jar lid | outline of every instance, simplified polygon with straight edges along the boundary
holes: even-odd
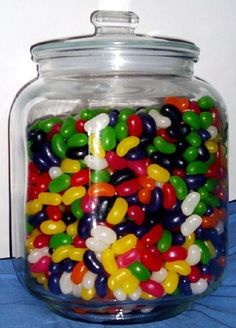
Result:
[[[45,59],[64,57],[89,56],[99,54],[106,58],[107,63],[109,63],[109,57],[116,57],[116,67],[130,66],[131,62],[134,64],[138,55],[145,56],[177,57],[188,58],[196,62],[199,55],[199,48],[193,43],[184,40],[156,37],[152,37],[145,35],[135,34],[135,29],[139,23],[139,18],[134,12],[116,11],[94,11],[91,16],[91,22],[95,27],[95,31],[94,35],[55,40],[35,44],[31,48],[32,57],[34,61],[38,62]],[[92,67],[97,66],[103,64],[102,62],[92,63]],[[90,62],[91,65],[91,57]]]

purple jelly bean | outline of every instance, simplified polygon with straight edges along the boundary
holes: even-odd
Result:
[[[79,222],[78,229],[78,234],[80,238],[84,240],[90,237],[91,230],[96,219],[96,216],[90,214],[82,217]]]
[[[47,172],[50,168],[51,166],[42,154],[38,152],[37,152],[33,154],[33,161],[36,166],[37,167],[39,171],[43,172]]]
[[[146,135],[151,136],[155,136],[156,134],[156,125],[155,121],[151,116],[146,113],[141,112],[141,113],[136,114],[141,118],[143,126],[143,134]]]
[[[150,230],[148,226],[146,225],[135,225],[137,226],[133,228],[132,232],[137,238],[141,238]]]
[[[49,266],[49,271],[51,274],[60,273],[62,272],[62,267],[61,263],[55,263],[51,262]]]
[[[158,211],[162,206],[162,202],[163,196],[162,189],[158,187],[157,187],[152,190],[151,196],[151,200],[147,208],[149,212],[154,213]]]
[[[95,284],[95,289],[97,294],[100,298],[104,298],[106,296],[107,292],[107,282],[108,278],[106,274],[105,273],[101,273],[96,277]]]
[[[55,294],[57,294],[57,295],[62,293],[60,287],[59,283],[61,274],[53,273],[55,274],[51,274],[48,279],[48,287],[51,292]]]
[[[47,141],[47,144],[46,142],[42,148],[42,152],[43,158],[45,158],[48,164],[52,166],[60,166],[61,160],[62,159],[60,159],[56,156],[55,156],[49,143]]]
[[[198,131],[198,133],[200,136],[203,142],[204,142],[210,139],[211,137],[210,133],[206,130],[202,128],[201,127]]]
[[[66,272],[72,272],[73,269],[76,263],[75,261],[71,260],[68,258],[65,259],[61,262],[62,270]]]
[[[124,221],[126,222],[122,222],[114,226],[113,229],[115,231],[117,235],[117,237],[120,237],[130,233],[132,233],[132,232],[136,225],[133,221]]]
[[[214,208],[211,206],[207,206],[207,209],[205,213],[204,214],[205,216],[209,216],[214,212]]]
[[[190,283],[188,277],[181,276],[179,280],[179,286],[178,284],[181,294],[188,296],[193,294],[192,293],[190,286]]]
[[[131,160],[138,160],[146,158],[147,155],[145,150],[143,148],[139,147],[134,147],[133,149],[129,150],[125,157],[126,159]]]
[[[178,108],[173,105],[169,104],[166,104],[161,107],[160,113],[165,116],[169,118],[171,120],[172,124],[177,124],[179,125],[182,121],[182,115]]]
[[[136,193],[134,194],[133,194],[129,196],[126,197],[126,201],[127,201],[129,205],[134,205],[139,203],[138,196]]]
[[[99,274],[104,272],[103,266],[97,258],[94,252],[90,250],[86,250],[83,256],[84,265],[85,264],[87,268],[87,269],[96,274]]]
[[[42,222],[48,220],[48,218],[44,210],[41,210],[41,211],[34,215],[35,216],[31,216],[28,218],[28,222],[32,225],[36,227],[40,226]]]
[[[119,111],[117,110],[113,110],[109,113],[108,114],[110,120],[109,121],[109,125],[113,127],[117,124],[119,113]]]
[[[167,229],[174,229],[179,228],[182,223],[184,222],[186,217],[185,216],[182,212],[177,210],[178,211],[170,212],[164,215],[163,222],[163,226]]]
[[[134,178],[135,177],[134,173],[131,169],[127,168],[119,170],[118,170],[112,175],[111,175],[109,183],[115,186],[119,185],[121,183],[129,180]]]
[[[182,235],[182,233],[173,233],[172,236],[172,244],[175,245],[183,245],[186,239],[185,236]]]
[[[186,184],[189,189],[196,189],[202,186],[206,183],[207,178],[203,175],[186,175],[184,179]]]

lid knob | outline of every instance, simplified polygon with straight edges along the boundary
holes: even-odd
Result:
[[[110,11],[100,10],[92,13],[91,17],[91,21],[92,23],[95,27],[95,34],[134,34],[134,30],[138,25],[139,21],[139,17],[133,12],[121,11]]]

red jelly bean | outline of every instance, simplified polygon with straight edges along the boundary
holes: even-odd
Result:
[[[116,191],[119,197],[125,197],[134,194],[138,191],[140,185],[138,179],[135,178],[121,183],[116,187]]]
[[[125,268],[132,264],[134,262],[139,260],[140,256],[138,250],[134,248],[123,254],[118,256],[116,260],[119,267],[121,268]]]
[[[33,244],[35,248],[42,248],[49,245],[49,243],[51,236],[49,235],[41,234],[37,236],[34,241]]]
[[[171,246],[166,252],[162,253],[162,256],[163,260],[169,262],[179,260],[185,260],[187,256],[187,251],[184,247],[180,246]]]
[[[199,115],[201,112],[201,110],[198,105],[196,101],[192,101],[188,103],[190,104],[189,105],[188,110],[190,110],[194,112]]]
[[[47,137],[47,138],[49,142],[55,134],[59,133],[60,129],[61,129],[61,125],[60,123],[56,123],[56,125],[55,123],[51,130],[48,134]]]
[[[28,187],[27,194],[27,200],[30,201],[35,199],[39,197],[38,196],[40,192],[37,188],[36,186],[32,185]]]
[[[172,175],[174,176],[178,176],[182,178],[186,177],[185,176],[185,171],[181,169],[177,169],[177,168],[173,170]]]
[[[190,282],[192,283],[196,283],[201,277],[201,272],[199,268],[197,267],[199,266],[194,265],[196,266],[192,266],[191,269],[191,271],[188,277]]]
[[[140,117],[134,114],[132,115],[130,115],[127,122],[128,124],[128,131],[130,136],[137,136],[137,137],[141,136],[143,132],[143,128],[142,121]]]
[[[85,240],[80,238],[79,236],[75,236],[73,240],[73,245],[77,248],[86,248]]]
[[[147,188],[143,188],[139,190],[138,195],[138,199],[142,204],[146,204],[146,205],[150,203],[151,199],[151,190],[145,189]]]
[[[135,161],[126,161],[126,166],[132,170],[136,175],[141,176],[146,176],[147,174],[147,168],[148,164],[146,160],[137,160]]]
[[[39,174],[36,166],[33,162],[30,162],[28,166],[28,182],[31,184],[37,183],[36,182],[39,177]]]
[[[141,261],[146,268],[150,271],[158,271],[161,269],[163,262],[161,255],[157,249],[153,250],[155,249],[144,247],[143,246],[140,250],[140,253]]]
[[[84,120],[79,120],[77,121],[76,122],[75,127],[77,132],[80,133],[84,133],[85,131],[84,129],[84,125],[86,121]]]
[[[46,211],[47,215],[49,218],[50,219],[54,221],[58,221],[61,220],[62,216],[62,213],[59,207],[60,206],[55,206],[49,205],[46,207]]]
[[[144,235],[141,239],[141,241],[144,245],[148,246],[155,245],[160,239],[163,233],[163,228],[161,224],[158,224],[153,227],[152,227],[150,231]]]
[[[162,190],[163,194],[163,207],[166,209],[171,209],[174,205],[176,202],[176,193],[174,187],[169,183],[165,183],[163,186]]]
[[[172,138],[167,134],[166,129],[158,129],[156,134],[157,136],[161,136],[165,141],[172,143],[176,142],[177,139],[173,138]]]
[[[51,179],[48,173],[46,172],[39,176],[39,177],[36,183],[37,183],[37,188],[40,192],[44,192],[48,190],[48,186],[51,181]]]
[[[47,256],[43,256],[38,262],[31,265],[31,271],[35,273],[47,272],[48,270],[48,268],[51,262],[51,258]]]
[[[83,186],[89,183],[90,178],[90,174],[89,169],[83,169],[78,172],[72,175],[71,178],[71,186]]]
[[[155,180],[148,176],[140,176],[139,179],[140,184],[142,187],[147,189],[148,190],[152,190],[156,187]]]
[[[206,279],[208,283],[212,281],[212,275],[210,274],[202,273],[201,275],[201,279],[202,277],[205,281]]]
[[[164,294],[164,290],[163,286],[159,283],[153,280],[150,280],[150,279],[146,281],[142,281],[140,284],[141,289],[145,292],[151,295],[156,297],[160,297]]]
[[[137,205],[133,205],[129,207],[127,213],[129,218],[130,217],[137,225],[141,225],[144,221],[145,217],[145,213],[144,212],[141,208],[141,207]]]
[[[114,170],[118,170],[123,169],[127,167],[127,161],[123,158],[118,156],[115,152],[109,151],[108,151],[105,156],[106,159],[110,167]]]
[[[87,213],[93,213],[96,208],[96,207],[98,203],[98,198],[96,197],[90,197],[90,196],[86,194],[82,199],[81,205],[84,212]]]

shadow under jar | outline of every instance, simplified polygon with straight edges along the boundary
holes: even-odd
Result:
[[[187,309],[193,300],[213,290],[218,284],[224,270],[227,244],[226,231],[228,190],[227,177],[227,121],[224,103],[219,95],[208,83],[193,76],[193,64],[198,60],[199,50],[193,43],[180,40],[157,38],[134,34],[134,30],[138,23],[138,16],[131,12],[96,11],[90,17],[95,27],[95,35],[47,42],[34,45],[31,50],[33,60],[37,63],[38,77],[23,88],[14,101],[10,116],[10,151],[12,252],[17,273],[21,281],[33,294],[42,299],[55,311],[71,318],[93,322],[120,323],[132,323],[163,319]]]

